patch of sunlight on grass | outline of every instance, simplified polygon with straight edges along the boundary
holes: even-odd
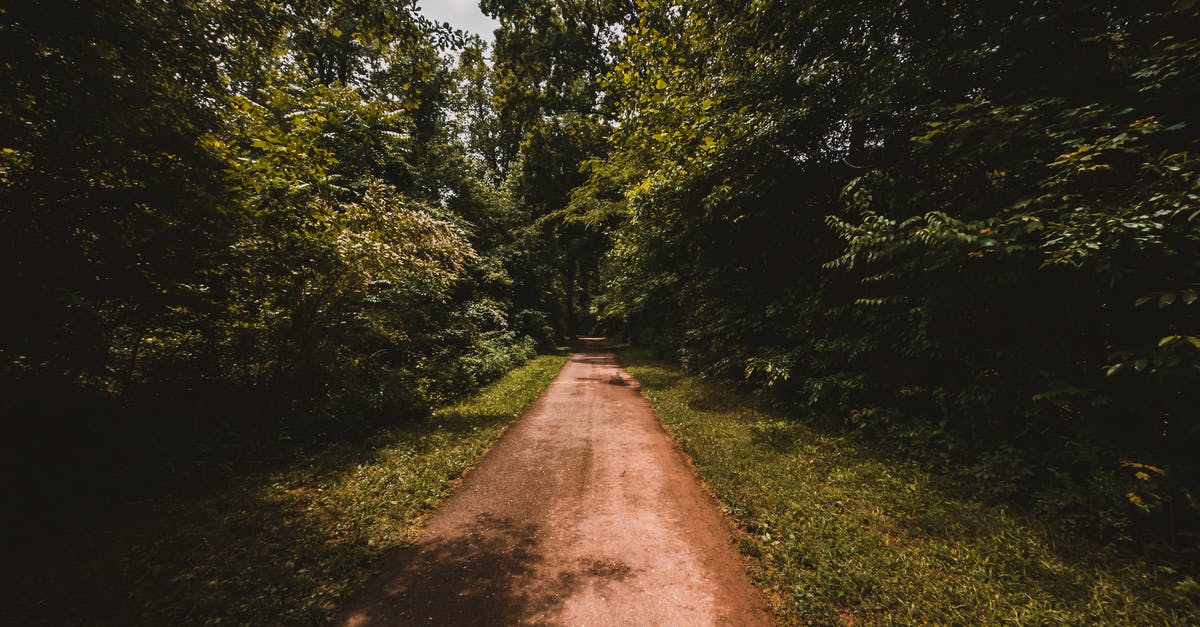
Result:
[[[534,358],[468,400],[438,411],[425,420],[306,454],[280,471],[245,478],[202,497],[158,502],[146,518],[96,532],[71,544],[88,550],[46,563],[44,572],[29,574],[27,595],[7,615],[16,624],[315,624],[327,621],[343,600],[364,584],[385,553],[413,541],[422,516],[449,494],[455,480],[549,384],[567,358],[565,353]]]
[[[758,409],[753,399],[710,381],[684,376],[678,369],[653,360],[643,351],[627,348],[620,357],[681,446],[691,456],[701,477],[719,496],[730,515],[746,529],[740,547],[752,560],[752,573],[782,621],[789,624],[905,625],[912,624],[1193,624],[1196,608],[1171,605],[1163,588],[1166,580],[1158,568],[1097,546],[1087,539],[1057,533],[1053,524],[973,500],[944,478],[931,474],[917,463],[898,461],[842,434],[822,431],[777,413]]]

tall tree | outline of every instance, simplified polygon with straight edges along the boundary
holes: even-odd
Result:
[[[525,264],[516,274],[517,302],[532,308],[551,311],[558,333],[571,337],[592,324],[579,319],[587,311],[592,292],[597,290],[597,271],[601,251],[605,250],[604,233],[569,218],[570,192],[587,180],[579,166],[585,159],[605,154],[607,129],[599,108],[603,95],[596,80],[611,63],[611,47],[618,38],[619,26],[632,18],[633,4],[628,2],[577,3],[564,0],[543,0],[535,2],[482,1],[483,10],[500,20],[494,52],[495,91],[494,104],[499,122],[499,159],[510,201],[526,225],[515,245],[524,251]]]

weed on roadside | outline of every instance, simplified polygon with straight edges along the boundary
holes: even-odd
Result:
[[[692,458],[698,472],[746,532],[739,549],[753,559],[752,573],[784,623],[879,625],[938,624],[1197,624],[1200,611],[1178,588],[1182,580],[1169,564],[1156,564],[1086,538],[1068,535],[1053,524],[1001,505],[985,503],[918,463],[879,453],[849,434],[824,431],[756,407],[754,399],[706,380],[683,375],[677,368],[650,359],[646,352],[629,349],[620,357],[681,446]]]
[[[455,480],[542,391],[565,362],[565,354],[536,357],[464,402],[438,411],[418,423],[379,432],[367,438],[314,450],[274,471],[242,478],[199,497],[160,499],[144,507],[137,518],[101,522],[80,537],[66,538],[56,546],[38,547],[38,557],[22,573],[9,572],[7,619],[13,624],[205,624],[315,624],[328,620],[341,601],[363,584],[385,554],[414,540],[421,517],[449,494]]]

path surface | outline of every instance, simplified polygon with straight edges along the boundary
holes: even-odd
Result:
[[[599,342],[591,342],[571,359],[541,397],[504,435],[465,478],[458,490],[431,516],[419,543],[397,556],[394,562],[342,615],[343,625],[498,625],[523,624],[602,625],[769,625],[760,596],[745,576],[743,559],[733,548],[728,527],[711,498],[700,488],[681,451],[662,429],[649,404],[639,394],[638,385]]]

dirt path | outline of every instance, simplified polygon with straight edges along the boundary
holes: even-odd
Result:
[[[340,618],[344,625],[496,625],[519,624],[605,625],[764,625],[770,622],[758,594],[744,574],[744,562],[731,543],[729,530],[711,498],[700,489],[681,452],[665,433],[632,378],[598,342],[591,342],[571,359],[540,398],[464,479],[458,490],[430,518],[420,542],[404,552]]]

